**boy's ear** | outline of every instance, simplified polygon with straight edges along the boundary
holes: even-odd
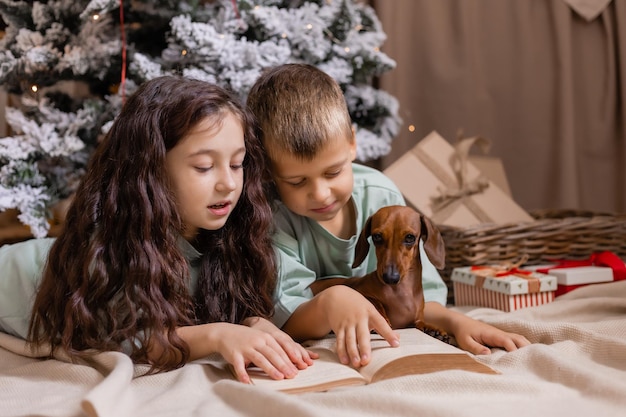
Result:
[[[352,135],[350,143],[350,149],[351,161],[355,161],[356,160],[357,150],[357,146],[355,129],[354,124],[351,128]]]

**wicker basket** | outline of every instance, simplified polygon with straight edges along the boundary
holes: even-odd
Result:
[[[482,225],[471,228],[461,229],[442,225],[438,226],[445,242],[446,250],[446,267],[442,272],[442,276],[448,287],[448,304],[454,304],[454,296],[450,276],[453,268],[462,266],[490,264],[507,261],[517,261],[524,255],[529,256],[526,265],[547,263],[552,259],[586,259],[594,252],[603,251],[610,251],[626,260],[626,214],[613,214],[574,210],[541,210],[530,213],[535,220],[530,222],[502,225]]]

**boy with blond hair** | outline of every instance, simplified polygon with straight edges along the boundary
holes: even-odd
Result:
[[[275,231],[273,239],[278,261],[278,283],[273,322],[296,340],[325,337],[331,331],[336,334],[338,356],[341,362],[358,367],[367,364],[371,359],[370,331],[377,331],[392,347],[399,344],[398,336],[371,303],[355,290],[343,285],[333,286],[314,296],[308,286],[316,280],[332,277],[348,278],[362,276],[376,268],[376,257],[370,253],[359,267],[352,268],[357,239],[368,217],[385,205],[406,205],[401,193],[391,180],[376,170],[356,163],[356,139],[342,90],[333,78],[314,66],[303,64],[286,64],[268,70],[262,74],[250,91],[247,103],[257,119],[259,134],[266,151],[272,176],[272,189],[276,197],[274,215]],[[530,343],[525,337],[504,331],[446,308],[447,289],[437,270],[429,260],[420,241],[425,309],[425,321],[453,335],[460,347],[475,354],[489,354],[491,347],[501,347],[511,351]]]

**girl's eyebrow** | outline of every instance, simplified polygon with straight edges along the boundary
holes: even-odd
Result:
[[[188,155],[188,157],[192,157],[202,155],[211,155],[219,152],[219,150],[217,149],[206,148],[202,148]],[[242,153],[245,153],[246,149],[244,145],[233,152],[233,155],[238,155]]]

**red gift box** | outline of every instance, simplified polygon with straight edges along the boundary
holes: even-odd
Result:
[[[557,289],[555,295],[559,296],[580,287],[592,284],[622,280],[626,280],[626,264],[615,254],[608,251],[593,253],[588,259],[582,260],[551,260],[555,264],[540,268],[532,268],[536,271],[542,273],[549,273],[557,277],[558,281]],[[576,268],[601,267],[595,270],[583,269],[577,273],[591,272],[587,277],[587,282],[571,282],[566,279],[572,277],[576,272],[568,273]],[[612,272],[612,278],[610,279],[603,273],[602,267],[610,268]]]

